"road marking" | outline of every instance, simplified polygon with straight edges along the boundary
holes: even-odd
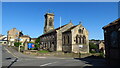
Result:
[[[58,63],[56,62],[51,62],[53,63],[47,63],[39,66],[46,66],[54,63]]]
[[[8,50],[6,51],[15,57],[18,58],[17,56],[12,53],[6,48],[4,47],[5,50]]]
[[[76,61],[80,62],[80,60],[65,60],[68,61]]]
[[[35,57],[38,58],[47,58],[45,57]]]

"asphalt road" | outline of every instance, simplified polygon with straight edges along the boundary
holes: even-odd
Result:
[[[92,65],[96,66],[94,65],[100,66],[104,66],[104,60],[89,59],[85,60],[81,59],[67,58],[68,57],[63,58],[53,57],[42,57],[25,55],[21,53],[20,53],[13,49],[9,47],[5,46],[3,46],[2,49],[2,66],[8,66],[6,67],[17,66],[37,66],[41,67],[48,66],[78,66],[82,67],[89,66],[94,66]]]

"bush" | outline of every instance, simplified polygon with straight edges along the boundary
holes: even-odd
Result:
[[[14,45],[16,47],[20,47],[18,46],[22,44],[19,42],[15,42]]]
[[[100,53],[99,56],[100,57],[104,58],[104,53]]]
[[[96,53],[96,51],[90,51],[90,53]]]
[[[93,43],[90,43],[89,45],[90,49],[98,49],[97,45]]]
[[[97,45],[93,43],[89,43],[90,54],[91,53],[96,53],[98,48],[98,46]],[[93,50],[94,50],[94,51],[93,52]]]

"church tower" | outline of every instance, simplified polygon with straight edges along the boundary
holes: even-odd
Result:
[[[54,14],[52,13],[47,13],[44,15],[45,19],[44,32],[45,33],[46,33],[51,30],[54,29]]]

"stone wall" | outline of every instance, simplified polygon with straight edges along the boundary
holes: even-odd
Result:
[[[89,45],[88,32],[82,25],[79,25],[70,31],[72,31],[72,52],[79,52],[80,51],[84,53],[89,53]],[[86,37],[86,41],[85,42],[87,43],[83,44],[76,44],[76,36],[78,35],[85,36]],[[82,35],[81,33],[79,33],[79,29],[83,29],[84,28]],[[83,48],[80,48],[79,50],[79,45],[83,45]]]
[[[58,30],[57,31],[57,51],[62,51],[62,32],[64,32],[69,29],[69,28],[73,26],[73,25],[74,24],[71,23],[67,24],[67,25],[63,27]]]

